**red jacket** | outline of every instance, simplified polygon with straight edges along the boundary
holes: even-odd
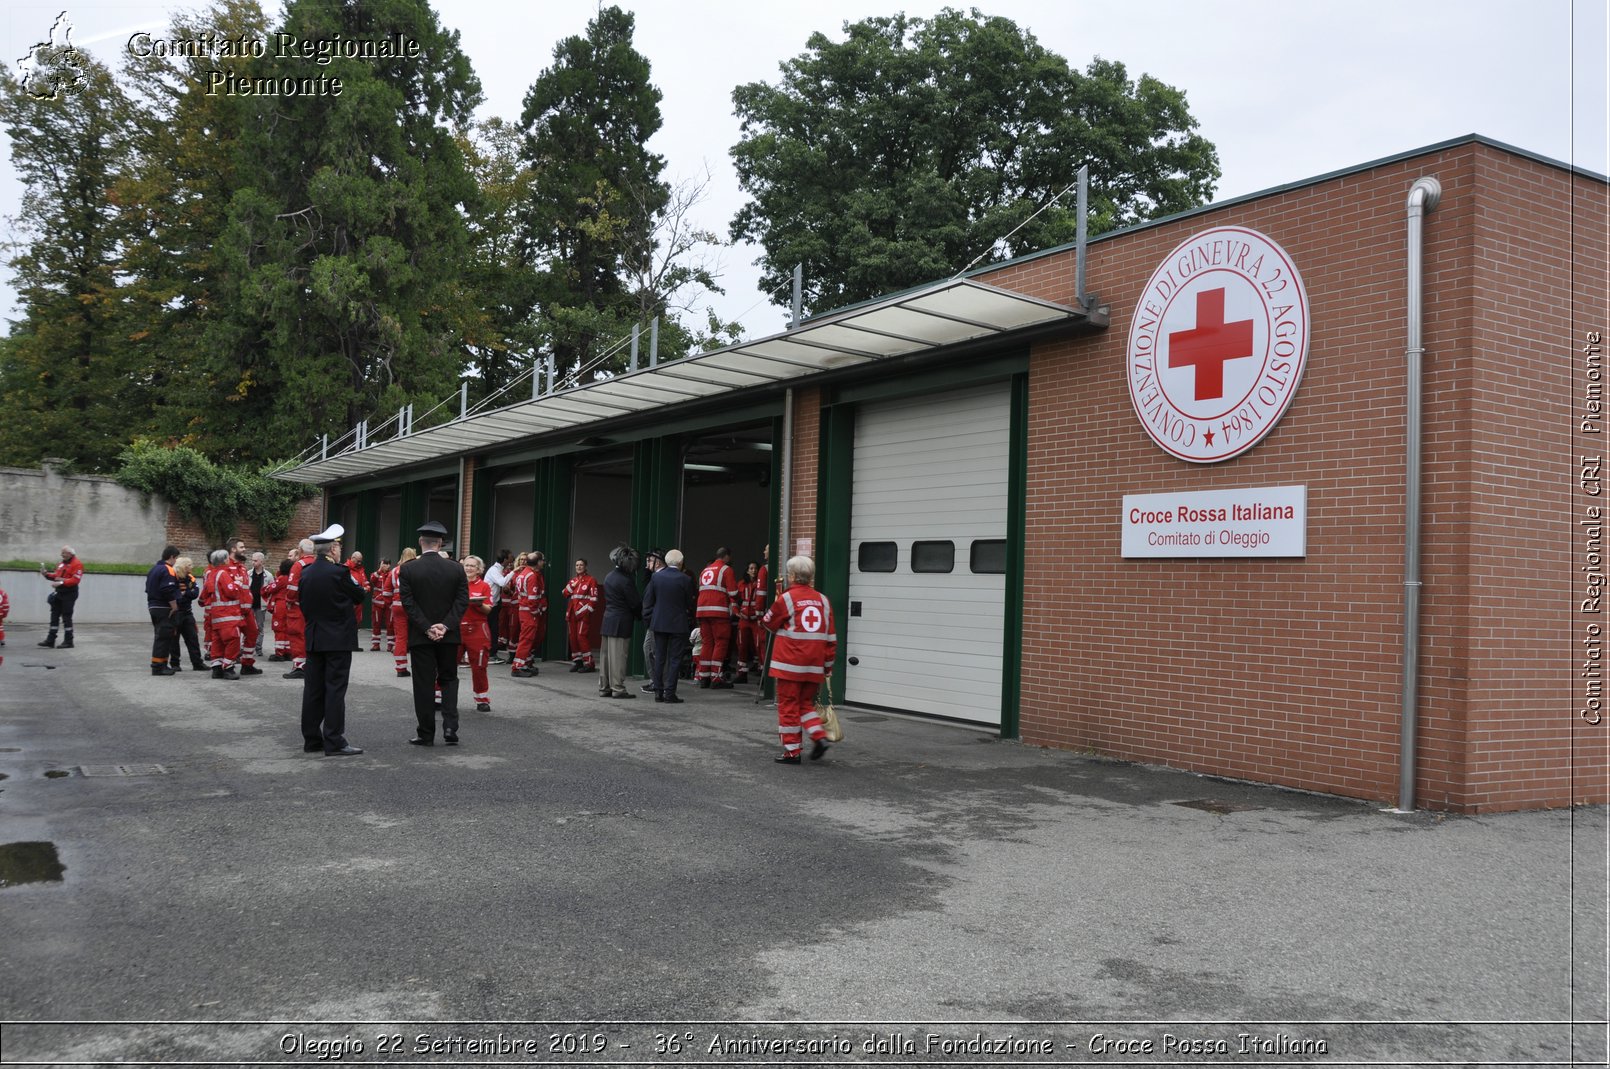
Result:
[[[807,682],[822,682],[832,669],[836,655],[836,633],[831,606],[821,593],[806,585],[796,584],[783,593],[769,608],[760,621],[762,625],[776,634],[769,671],[771,677]]]
[[[737,611],[738,585],[735,573],[729,565],[718,558],[710,564],[700,573],[695,615],[698,620],[716,619],[721,620],[730,619]]]
[[[80,560],[75,556],[57,566],[51,577],[54,580],[60,581],[63,587],[76,587],[80,585],[83,573],[83,566]]]
[[[599,588],[596,578],[590,575],[573,576],[563,589],[563,596],[568,599],[566,615],[567,620],[579,620],[591,628],[596,620],[601,623],[601,617],[597,612]]]
[[[461,620],[460,626],[461,644],[468,649],[480,650],[490,646],[490,632],[488,618],[491,605],[491,586],[483,580],[479,579],[468,583],[469,604]]]
[[[293,564],[288,579],[286,604],[289,612],[297,616],[301,616],[301,608],[299,598],[300,578],[304,566],[313,562],[316,558],[310,554],[301,557]]]

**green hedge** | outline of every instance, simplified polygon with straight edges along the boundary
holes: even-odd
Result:
[[[106,563],[81,561],[87,574],[104,574],[145,575],[156,562],[142,564]],[[37,573],[41,563],[46,563],[53,567],[60,563],[59,556],[51,560],[42,562],[37,560],[12,560],[0,561],[0,570],[23,570]]]
[[[254,522],[264,542],[280,541],[288,534],[298,501],[318,493],[314,488],[271,478],[278,465],[267,465],[255,471],[219,465],[191,447],[138,439],[118,457],[123,467],[114,476],[121,485],[149,496],[157,494],[171,502],[182,514],[200,525],[213,546],[236,534],[241,519]]]

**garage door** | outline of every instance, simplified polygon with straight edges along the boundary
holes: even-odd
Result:
[[[1005,592],[1010,406],[1009,386],[1004,384],[864,406],[856,414],[851,515],[850,601],[842,629],[848,634],[840,656],[856,660],[846,668],[845,701],[994,725],[1000,724]]]

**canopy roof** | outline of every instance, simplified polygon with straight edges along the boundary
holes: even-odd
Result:
[[[283,480],[323,485],[418,463],[482,451],[614,419],[755,388],[784,384],[823,373],[941,350],[952,346],[1062,323],[1092,322],[1091,313],[965,279],[953,279],[814,319],[783,333],[553,392],[503,407],[469,414],[448,423],[359,447],[354,444],[276,474]]]

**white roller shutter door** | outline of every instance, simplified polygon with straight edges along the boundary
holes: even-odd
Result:
[[[846,668],[845,701],[989,724],[1000,724],[1006,575],[972,573],[969,550],[975,540],[1000,541],[1007,537],[1010,401],[1009,385],[1003,384],[863,406],[856,415],[851,522],[849,605],[839,609],[847,637],[839,656],[858,660]],[[912,545],[918,541],[954,543],[954,566],[949,573],[912,571]],[[893,572],[861,570],[862,545],[895,543],[896,565]]]

